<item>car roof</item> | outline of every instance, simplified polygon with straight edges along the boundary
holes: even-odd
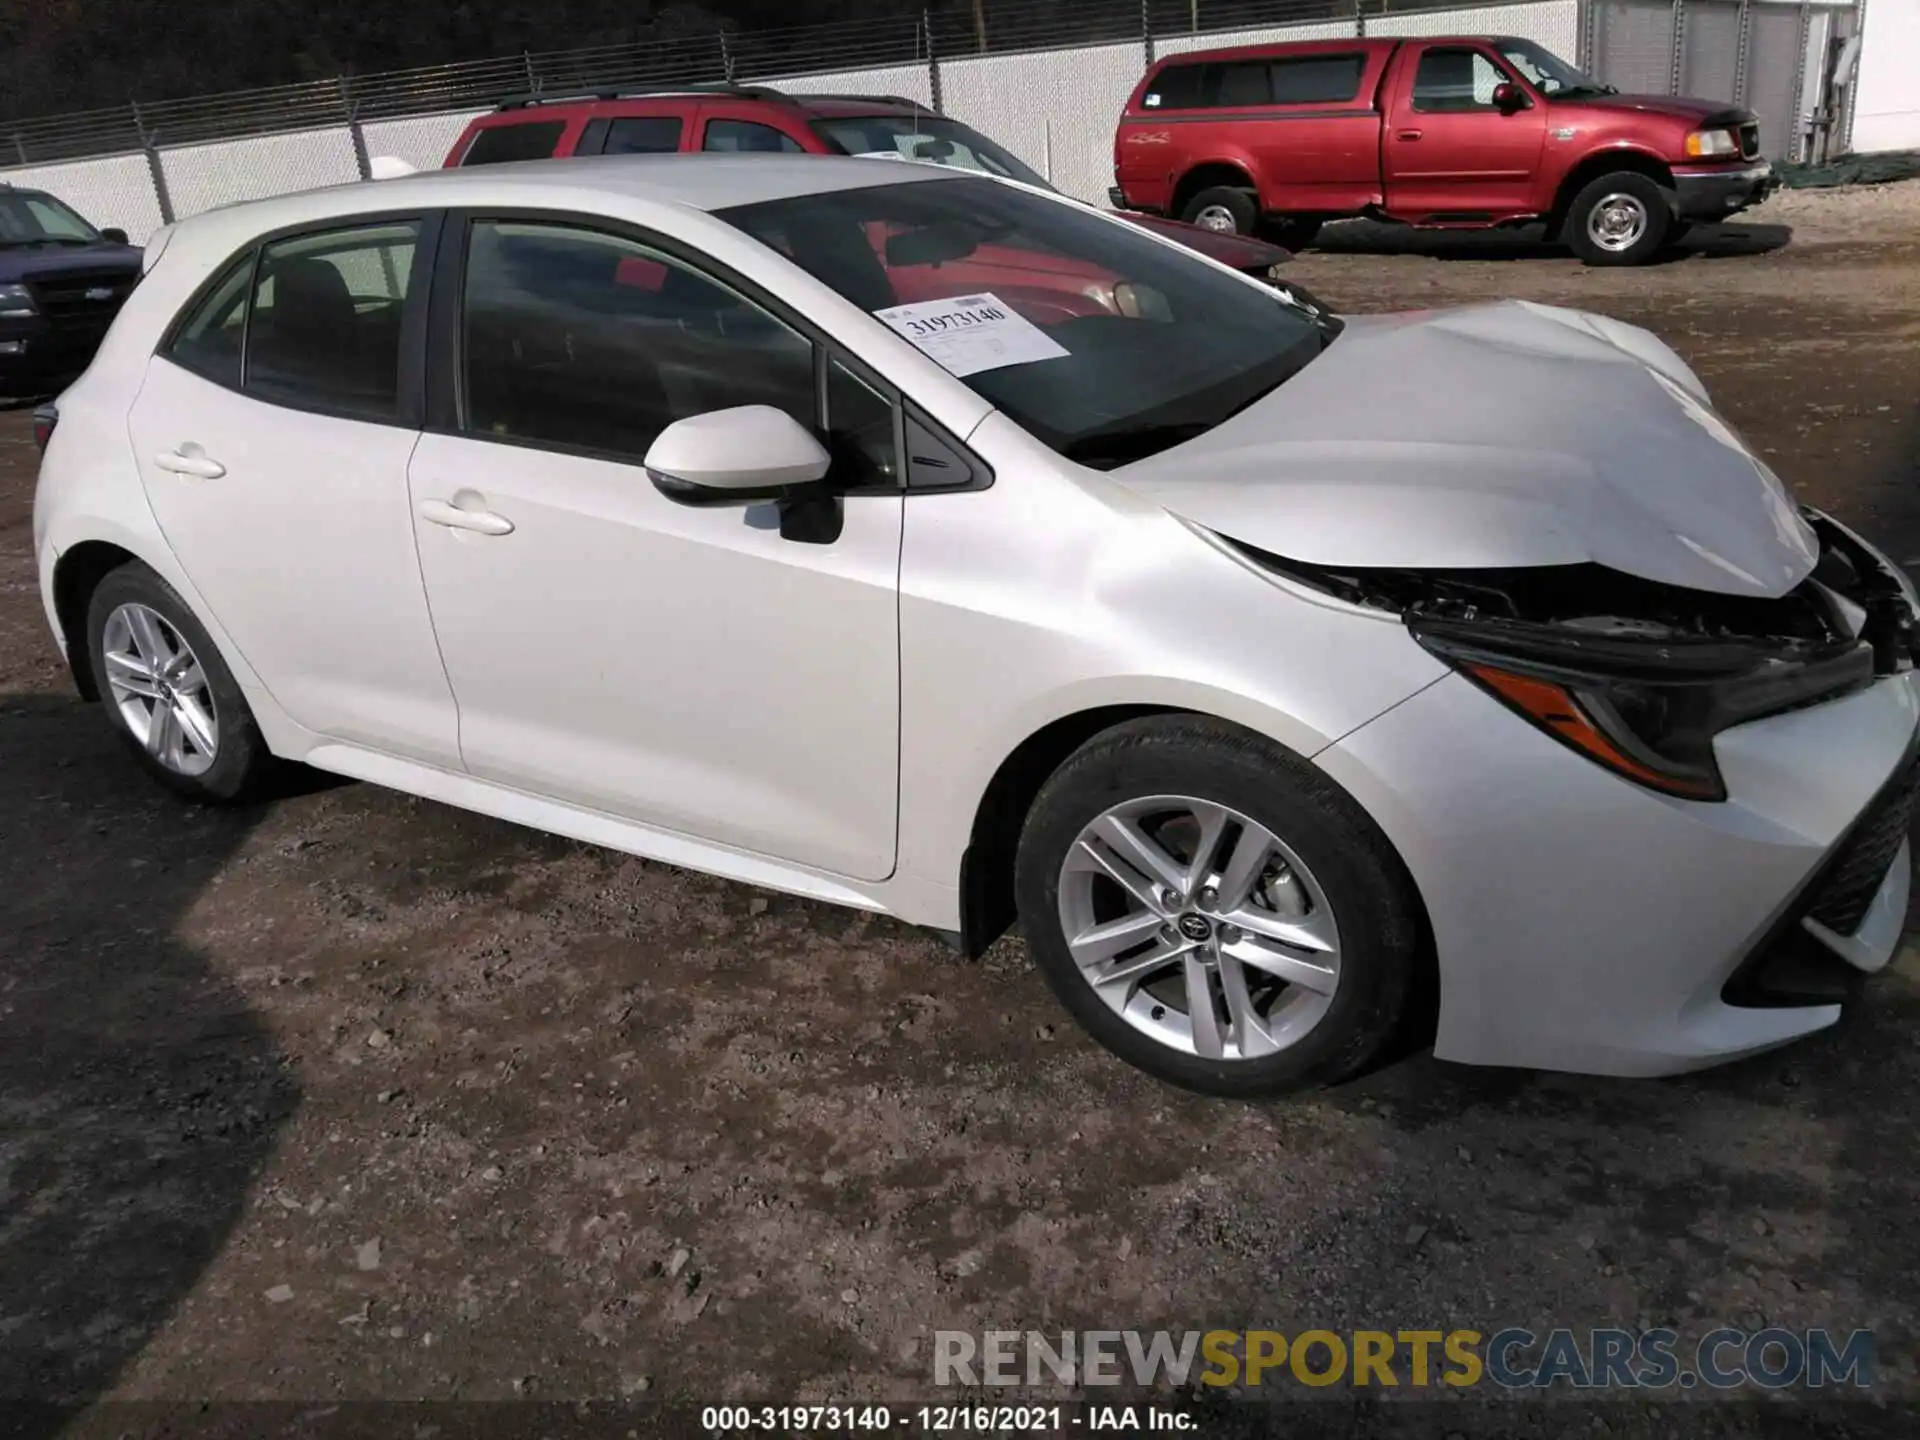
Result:
[[[233,244],[246,235],[261,235],[332,217],[475,206],[519,207],[593,212],[597,201],[638,201],[704,211],[774,200],[900,183],[935,183],[978,175],[937,166],[850,157],[789,154],[691,152],[549,159],[423,171],[392,179],[352,183],[218,207],[178,223],[181,238],[228,234]]]

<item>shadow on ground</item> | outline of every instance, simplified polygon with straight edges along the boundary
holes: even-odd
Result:
[[[1330,255],[1403,255],[1445,260],[1508,261],[1572,258],[1567,246],[1548,242],[1539,226],[1498,230],[1431,230],[1361,221],[1333,224],[1322,231],[1311,249]],[[1792,238],[1791,227],[1774,224],[1697,225],[1684,239],[1649,262],[1656,265],[1757,255],[1784,248]]]
[[[0,1009],[0,1398],[81,1405],[104,1392],[194,1285],[241,1215],[250,1186],[299,1100],[296,1083],[261,1023],[198,954],[172,939],[177,923],[245,838],[257,815],[186,810],[138,772],[93,708],[71,698],[0,694]]]

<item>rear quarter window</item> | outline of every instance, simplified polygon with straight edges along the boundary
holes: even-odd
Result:
[[[549,158],[555,154],[566,127],[564,121],[550,120],[492,125],[482,128],[469,145],[460,162],[462,167],[492,163],[502,163]]]

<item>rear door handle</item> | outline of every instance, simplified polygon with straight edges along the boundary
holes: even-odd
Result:
[[[219,478],[226,473],[223,465],[199,452],[197,445],[178,450],[162,451],[154,457],[154,464],[163,471],[201,479]]]
[[[468,510],[442,499],[428,499],[419,504],[419,515],[429,522],[449,528],[465,530],[491,536],[502,536],[512,533],[515,527],[507,518],[487,510]]]
[[[1397,138],[1403,141],[1416,141],[1422,138],[1424,131],[1417,129],[1404,129],[1397,132]]]

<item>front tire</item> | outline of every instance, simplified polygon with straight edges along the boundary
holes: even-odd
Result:
[[[241,691],[204,627],[170,585],[147,566],[134,561],[106,575],[89,602],[87,624],[88,657],[95,685],[111,723],[148,773],[178,794],[202,803],[231,803],[251,796],[274,763]]]
[[[1057,998],[1097,1041],[1136,1067],[1185,1088],[1221,1096],[1269,1095],[1345,1078],[1367,1067],[1399,1034],[1414,994],[1421,929],[1414,887],[1389,843],[1351,798],[1299,758],[1237,727],[1201,717],[1155,717],[1118,726],[1087,742],[1047,781],[1027,817],[1016,860],[1016,892],[1031,952]]]
[[[1648,176],[1630,171],[1601,175],[1578,192],[1569,208],[1564,237],[1577,256],[1588,266],[1628,266],[1646,263],[1662,249],[1673,220],[1667,192]]]

